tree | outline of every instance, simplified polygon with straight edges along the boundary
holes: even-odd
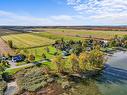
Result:
[[[79,55],[83,50],[82,46],[78,45],[75,45],[73,48],[72,53],[77,54],[75,55]]]
[[[35,56],[32,54],[31,53],[28,57],[28,59],[31,63],[32,62],[35,60]]]
[[[109,43],[109,47],[113,47],[117,46],[116,41],[115,40],[111,40]]]
[[[124,43],[123,43],[125,48],[127,48],[127,40],[125,40]]]
[[[127,35],[124,35],[123,38],[125,40],[127,40]]]
[[[42,56],[42,60],[46,60],[46,56],[43,52]]]
[[[59,72],[63,72],[64,70],[64,61],[62,57],[63,56],[58,55],[60,56],[57,56],[52,59],[52,63],[56,64],[57,68],[58,73]]]
[[[72,68],[73,72],[79,72],[80,70],[79,63],[78,62],[78,58],[75,54],[71,54],[68,58],[68,61],[72,64]]]
[[[121,45],[121,41],[119,37],[117,36],[119,35],[115,35],[113,39],[112,38],[109,44],[110,47],[114,47],[119,46]]]
[[[22,51],[20,49],[16,49],[15,52],[16,55],[20,53]]]
[[[83,70],[88,69],[86,68],[88,61],[88,53],[84,52],[82,53],[80,53],[79,58],[79,59],[80,68]]]
[[[27,56],[28,53],[27,50],[19,50],[21,51],[17,54]]]
[[[100,52],[101,48],[100,45],[96,44],[95,46],[94,44],[94,49],[99,50]]]
[[[48,54],[50,51],[48,47],[45,48],[45,49]]]
[[[13,44],[12,40],[8,40],[8,44],[10,48],[13,48]]]
[[[118,39],[118,35],[116,35],[115,34],[114,39]]]
[[[3,72],[5,69],[10,67],[9,63],[7,62],[9,61],[1,61],[0,64],[0,72]]]
[[[96,67],[100,67],[103,66],[104,61],[105,63],[104,53],[99,50],[95,49],[93,50],[89,53],[89,55],[88,60],[91,65]]]

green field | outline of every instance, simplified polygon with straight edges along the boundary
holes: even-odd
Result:
[[[37,47],[46,46],[51,44],[55,41],[54,40],[49,39],[45,37],[40,37],[35,35],[25,34],[13,34],[15,35],[2,36],[2,40],[3,38],[7,43],[8,40],[12,40],[13,44],[14,47],[17,48],[28,48]]]
[[[99,30],[101,31],[97,30],[89,30],[79,29],[81,30],[75,29],[64,29],[58,28],[54,29],[46,28],[36,28],[32,30],[34,30],[34,31],[30,33],[14,34],[4,36],[0,37],[7,42],[9,41],[7,40],[12,40],[13,44],[13,47],[17,49],[27,49],[29,53],[30,54],[34,54],[36,56],[36,60],[40,60],[43,53],[47,56],[46,57],[50,59],[51,58],[55,55],[52,55],[56,52],[55,48],[51,46],[55,41],[56,40],[63,38],[65,40],[84,40],[90,36],[90,35],[95,38],[101,38],[108,39],[112,38],[116,35],[120,36],[127,35],[127,32],[125,31],[105,31]],[[50,51],[50,53],[47,53],[44,49],[45,47],[49,47]]]
[[[91,36],[95,38],[102,38],[109,39],[115,36],[116,35],[120,36],[127,35],[127,31],[111,31],[97,30],[91,30],[79,29],[81,30],[75,29],[50,29],[42,28],[38,28],[33,31],[40,31],[35,34],[37,34],[45,37],[53,38],[51,36],[52,35],[56,37],[53,37],[54,40],[56,38],[62,37],[64,38],[65,36],[65,39],[81,39]]]
[[[55,40],[58,40],[62,38],[65,40],[77,40],[75,41],[79,40],[83,40],[84,38],[72,36],[68,36],[64,34],[59,34],[59,31],[58,34],[46,32],[37,32],[39,33],[34,32],[31,34],[36,35],[42,37],[44,37]]]
[[[31,54],[34,54],[36,58],[36,62],[37,61],[42,59],[42,54],[44,53],[48,59],[52,59],[54,56],[55,51],[56,53],[56,49],[54,47],[50,46],[48,46],[49,50],[49,53],[47,53],[45,49],[46,47],[33,48],[29,49],[28,48],[28,52]],[[59,54],[61,54],[61,51],[58,51]]]

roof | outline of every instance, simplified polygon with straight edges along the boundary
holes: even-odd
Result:
[[[22,57],[19,55],[12,57],[13,60],[20,61],[22,60]]]

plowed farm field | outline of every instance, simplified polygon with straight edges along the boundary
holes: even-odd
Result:
[[[8,54],[13,55],[14,53],[12,49],[3,41],[4,40],[0,38],[0,55],[4,55],[2,54],[7,55]]]

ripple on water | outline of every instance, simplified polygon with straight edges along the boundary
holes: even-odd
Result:
[[[127,52],[118,52],[114,54],[113,55],[113,56],[109,58],[110,59],[106,62],[109,64],[105,65],[108,67],[102,72],[102,74],[96,78],[97,80],[97,84],[100,90],[103,94],[104,95],[127,95]]]

